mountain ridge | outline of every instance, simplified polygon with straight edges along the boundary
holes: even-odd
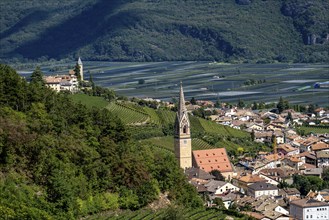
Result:
[[[4,2],[1,6],[5,12],[1,17],[1,47],[0,58],[5,59],[18,58],[39,59],[43,57],[47,59],[53,58],[58,59],[81,56],[88,60],[125,61],[215,60],[219,61],[236,62],[254,61],[259,62],[285,61],[304,62],[325,62],[329,60],[329,40],[328,35],[329,17],[326,13],[329,9],[329,2],[322,0],[316,2],[307,0],[268,1],[264,0],[242,1],[227,0],[223,1],[178,1],[166,0],[162,1],[152,0],[144,1],[134,0],[126,1],[118,0],[114,1],[94,0],[81,1],[77,0],[69,0],[62,4],[57,1],[50,2],[35,0],[18,6],[18,0]]]

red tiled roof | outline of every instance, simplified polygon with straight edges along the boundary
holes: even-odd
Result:
[[[288,153],[293,151],[297,149],[293,147],[289,144],[281,144],[279,145],[278,145],[277,149],[281,149]]]
[[[323,150],[325,149],[329,149],[329,145],[323,142],[319,142],[315,144],[314,144],[311,146],[313,151]]]
[[[267,155],[263,157],[270,162],[273,161],[277,160],[281,160],[282,158],[283,157],[279,154],[269,154],[271,155]]]
[[[316,168],[316,165],[306,163],[302,165],[306,166],[304,167],[309,169],[312,168]]]
[[[197,166],[204,170],[204,171],[209,172],[213,170],[218,170],[221,172],[232,172],[233,170],[225,148],[216,148],[218,149],[200,150],[193,151],[193,155],[194,159],[197,164]]]
[[[248,174],[244,176],[242,176],[237,178],[238,180],[246,183],[254,183],[259,182],[263,182],[267,181],[265,179],[258,176],[259,175],[254,175]]]

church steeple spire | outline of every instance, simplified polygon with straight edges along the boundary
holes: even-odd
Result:
[[[185,104],[184,92],[183,91],[182,80],[180,83],[180,90],[179,103],[178,112],[180,117],[187,112]]]
[[[175,153],[176,157],[179,161],[180,167],[184,169],[192,166],[192,154],[191,143],[190,124],[185,103],[185,101],[182,83],[181,81],[180,86],[180,90],[178,107],[178,111],[176,116],[175,127]]]

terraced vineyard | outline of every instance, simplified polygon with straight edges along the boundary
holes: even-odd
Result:
[[[155,137],[147,139],[140,141],[142,143],[146,145],[148,145],[155,146],[160,148],[165,149],[171,152],[174,152],[174,137],[172,136],[167,136],[163,137]],[[192,150],[197,150],[210,149],[217,148],[217,146],[212,146],[206,142],[202,140],[197,138],[193,138],[192,141]]]
[[[212,133],[218,133],[224,136],[230,136],[239,137],[246,138],[244,137],[249,137],[249,134],[243,131],[231,128],[227,126],[225,126],[219,125],[212,121],[210,121],[200,118],[197,119],[199,120],[201,125],[205,132]]]
[[[157,111],[152,108],[144,107],[143,110],[150,118],[150,123],[161,126],[161,120],[159,116]]]
[[[164,149],[165,149],[173,153],[174,153],[174,140],[173,136],[167,136],[163,137],[155,137],[147,139],[140,141],[142,144],[154,146]]]
[[[122,104],[111,102],[110,104],[106,106],[107,109],[119,117],[125,124],[132,125],[138,125],[146,123],[149,119],[149,115],[131,107],[127,106],[126,106]]]
[[[158,110],[157,113],[163,124],[170,124],[174,123],[176,115],[176,113],[172,111],[168,110]]]
[[[107,107],[110,111],[118,115],[122,119],[124,123],[132,125],[150,124],[154,125],[161,126],[173,125],[175,120],[176,114],[175,112],[161,109],[157,110],[151,108],[138,106],[137,104],[129,102],[117,102],[115,103],[110,103]],[[249,134],[243,131],[242,131],[218,124],[212,121],[207,120],[193,116],[190,116],[190,118],[192,133],[208,133],[219,134],[223,136],[230,136],[242,138],[249,137]]]
[[[99,97],[91,96],[84,94],[74,94],[69,97],[75,102],[80,103],[84,105],[89,108],[95,107],[99,108],[103,108],[107,106],[109,104],[103,97]]]
[[[192,149],[195,150],[211,149],[216,148],[216,146],[212,146],[206,142],[202,140],[197,138],[193,138],[192,141]]]
[[[102,216],[98,215],[88,217],[86,220],[97,220],[95,219],[104,220],[115,220],[145,220],[162,219],[167,216],[166,215],[166,210],[164,209],[160,209],[162,210],[155,211],[148,209],[141,209],[143,210],[133,211],[135,212],[129,211],[125,211],[121,213],[115,213],[107,214]],[[222,212],[222,211],[214,209],[210,209],[200,208],[198,209],[184,209],[179,211],[184,219],[195,220],[207,220],[211,219],[216,220],[220,220],[225,219],[227,215]],[[247,219],[242,217],[240,218],[233,218],[236,219]]]
[[[158,147],[173,152],[173,127],[176,115],[176,113],[172,111],[164,109],[160,109],[156,110],[148,107],[142,107],[135,103],[131,102],[122,102],[111,102],[106,107],[109,111],[118,116],[128,127],[128,129],[135,140],[143,140],[142,143],[145,144]],[[246,132],[238,130],[225,126],[217,124],[214,122],[193,116],[190,116],[192,138],[192,146],[193,150],[207,149],[224,147],[230,150],[234,150],[243,145],[243,148],[247,150],[252,148],[254,144],[248,142],[249,134]],[[105,106],[100,97],[95,97],[83,95],[81,96],[75,96],[75,101],[85,100],[82,103],[89,101],[89,106],[99,105],[100,106]],[[216,135],[221,137],[219,141],[217,140],[209,143],[200,139],[208,135]]]
[[[190,117],[189,120],[190,118],[191,127],[191,131],[192,135],[196,133],[203,133],[205,132],[204,128],[200,122],[200,118],[194,117]]]

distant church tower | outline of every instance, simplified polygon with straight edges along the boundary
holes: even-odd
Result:
[[[80,71],[81,81],[84,81],[83,72],[83,66],[80,56],[78,59],[78,62],[77,62],[80,67]]]
[[[176,115],[175,128],[174,142],[175,154],[176,157],[179,162],[180,167],[184,169],[187,168],[192,167],[192,151],[191,142],[190,127],[190,123],[188,118],[187,109],[186,109],[182,83],[180,85],[180,93],[178,111]]]

